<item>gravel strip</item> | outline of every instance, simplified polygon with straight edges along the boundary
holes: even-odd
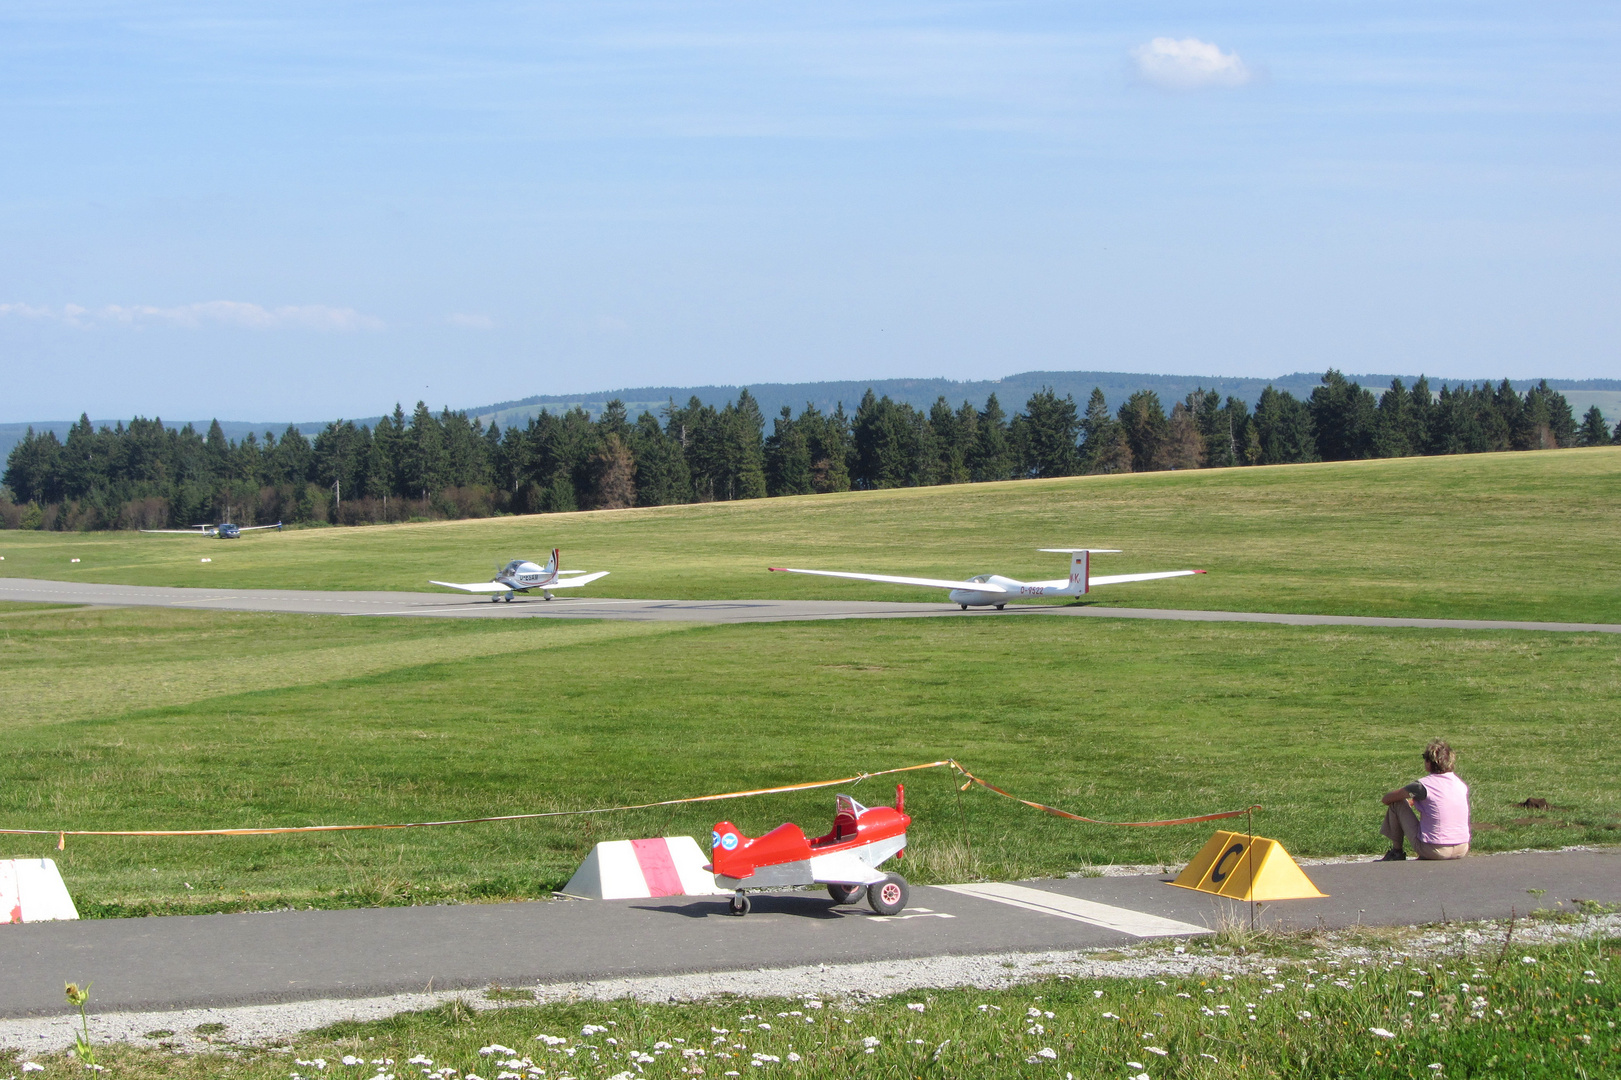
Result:
[[[160,1039],[179,1051],[198,1052],[238,1045],[276,1045],[307,1031],[344,1020],[380,1020],[402,1012],[426,1009],[459,999],[473,1009],[526,1008],[554,1001],[631,999],[651,1003],[678,1003],[726,995],[844,999],[878,997],[919,989],[961,987],[999,989],[1041,978],[1141,978],[1248,972],[1292,962],[1260,950],[1250,955],[1192,953],[1170,938],[1124,950],[1056,951],[922,959],[549,984],[533,988],[536,1001],[489,1001],[478,991],[445,991],[349,1000],[334,999],[229,1008],[93,1015],[90,1026],[94,1041],[157,1045],[148,1032],[174,1032]],[[1321,936],[1315,957],[1348,959],[1380,952],[1411,958],[1464,949],[1483,952],[1497,947],[1504,939],[1507,921],[1389,929],[1386,946],[1369,946],[1366,931],[1333,931]],[[0,1046],[26,1056],[71,1048],[77,1016],[0,1020]],[[1515,945],[1548,944],[1588,937],[1621,935],[1621,915],[1607,914],[1569,923],[1517,920],[1512,931]],[[224,1024],[224,1032],[200,1037],[193,1030],[203,1024]]]

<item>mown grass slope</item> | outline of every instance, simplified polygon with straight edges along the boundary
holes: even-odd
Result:
[[[174,611],[83,609],[9,615],[0,625],[0,826],[135,829],[428,820],[611,805],[833,777],[951,756],[1016,793],[1095,817],[1142,821],[1262,803],[1255,827],[1304,855],[1380,850],[1378,794],[1419,774],[1422,744],[1436,735],[1452,739],[1474,793],[1478,851],[1614,839],[1621,815],[1611,764],[1621,751],[1613,719],[1621,696],[1621,642],[1613,635],[1400,631],[1079,620],[933,620],[720,626],[332,618]],[[788,819],[813,827],[830,817],[831,791],[724,804],[515,824],[261,838],[107,839],[6,838],[9,854],[55,856],[86,913],[101,915],[540,896],[563,882],[596,839],[683,833],[703,837],[723,815],[756,834]],[[920,881],[1060,873],[1103,862],[1179,863],[1199,847],[1213,825],[1127,830],[1058,821],[981,791],[958,797],[945,773],[907,777],[915,828],[904,872]],[[873,804],[892,797],[893,783],[875,780],[853,791]],[[1557,808],[1537,815],[1512,805],[1535,795]]]
[[[565,567],[612,570],[588,595],[662,598],[841,597],[941,602],[944,595],[909,589],[765,573],[768,564],[959,577],[992,570],[1029,580],[1064,576],[1063,556],[1037,554],[1038,546],[1122,547],[1124,555],[1098,557],[1096,573],[1191,567],[1210,569],[1209,576],[1100,589],[1091,599],[1106,604],[1325,613],[1615,622],[1621,612],[1621,447],[965,485],[676,507],[350,529],[314,529],[251,535],[237,541],[129,534],[0,533],[2,575],[142,584],[330,589],[428,590],[427,579],[487,581],[498,562],[562,547]]]

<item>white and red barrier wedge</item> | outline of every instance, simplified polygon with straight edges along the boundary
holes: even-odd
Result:
[[[58,920],[77,920],[79,915],[53,859],[26,859],[0,860],[0,923],[29,923]]]
[[[724,895],[730,891],[716,887],[713,875],[705,868],[709,860],[692,837],[678,836],[647,839],[607,841],[597,844],[561,892],[564,896],[599,899],[630,899],[696,895]]]

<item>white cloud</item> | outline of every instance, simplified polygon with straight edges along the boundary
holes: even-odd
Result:
[[[1233,87],[1249,83],[1253,76],[1251,70],[1235,52],[1224,53],[1217,45],[1194,38],[1177,39],[1158,37],[1131,50],[1141,76],[1154,84],[1173,89],[1191,89],[1207,87]]]
[[[323,305],[292,305],[269,308],[255,303],[219,300],[168,307],[145,305],[109,305],[93,310],[72,303],[56,308],[17,303],[0,303],[0,316],[47,320],[78,326],[103,324],[144,325],[163,325],[191,328],[216,325],[259,330],[291,328],[324,331],[381,330],[384,325],[381,319],[346,308]]]
[[[496,322],[490,316],[482,314],[457,312],[449,315],[448,320],[452,325],[464,328],[479,330],[490,330],[494,328]]]

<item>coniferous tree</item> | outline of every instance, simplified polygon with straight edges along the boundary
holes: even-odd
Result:
[[[1148,390],[1141,390],[1131,394],[1119,410],[1118,418],[1132,455],[1134,472],[1149,471],[1162,468],[1158,461],[1160,446],[1167,434],[1168,421],[1157,394]]]
[[[1085,412],[1080,421],[1080,470],[1087,473],[1131,472],[1130,449],[1126,443],[1123,428],[1109,411],[1105,396],[1100,388],[1094,387],[1091,392]],[[1121,447],[1125,448],[1124,455],[1120,453]]]
[[[1593,404],[1586,413],[1576,435],[1576,445],[1586,447],[1609,445],[1612,441],[1612,436],[1599,406]]]
[[[1278,391],[1269,384],[1260,395],[1253,418],[1256,434],[1258,464],[1280,464],[1310,462],[1318,460],[1311,412],[1307,404],[1298,400],[1286,391]]]
[[[1166,427],[1166,435],[1156,455],[1156,462],[1162,468],[1172,470],[1187,470],[1200,468],[1205,455],[1205,444],[1198,427],[1195,415],[1185,402],[1179,402],[1174,405]]]
[[[1035,477],[1052,477],[1073,475],[1079,471],[1078,443],[1081,425],[1073,397],[1069,395],[1060,400],[1049,386],[1031,395],[1024,412],[1016,421],[1019,431],[1018,442],[1023,475]]]
[[[690,501],[692,494],[691,480],[681,448],[650,412],[643,412],[629,434],[629,442],[636,464],[637,506],[658,506]]]
[[[1331,369],[1322,376],[1322,384],[1313,390],[1308,403],[1316,436],[1318,458],[1329,461],[1362,459],[1372,455],[1376,404],[1371,393],[1349,380],[1336,370]]]
[[[1372,446],[1373,456],[1383,458],[1405,457],[1417,452],[1411,440],[1414,425],[1412,400],[1400,379],[1396,378],[1381,396],[1375,412]]]
[[[1012,478],[1018,464],[1010,444],[1008,422],[996,396],[993,392],[988,396],[985,408],[978,414],[973,451],[968,464],[971,479],[976,482],[1005,480]]]

